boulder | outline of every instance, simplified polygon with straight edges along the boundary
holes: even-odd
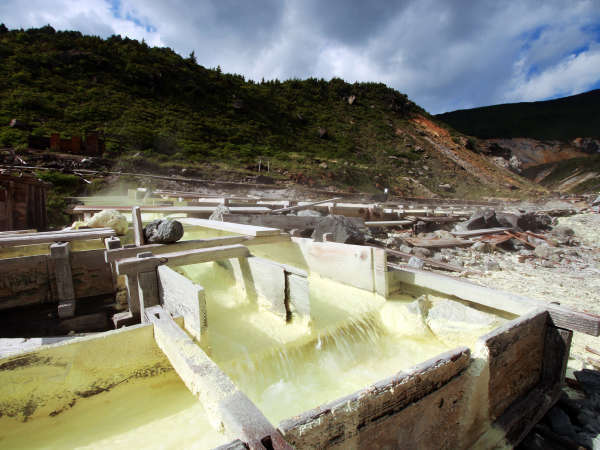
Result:
[[[184,232],[183,225],[178,221],[170,219],[157,219],[145,226],[143,230],[145,241],[151,244],[155,243],[166,244],[177,242],[183,236]]]
[[[520,215],[513,213],[500,212],[496,213],[496,217],[501,227],[510,227],[517,231],[522,231],[518,224],[520,217]]]
[[[531,212],[520,215],[517,224],[521,230],[526,231],[546,230],[550,227],[552,223],[552,219],[549,215],[545,214],[538,214]]]
[[[363,244],[365,240],[365,234],[350,219],[344,216],[335,215],[331,215],[326,217],[318,223],[313,232],[312,239],[318,242],[323,242],[323,234],[327,233],[331,233],[331,240],[334,242],[353,244]]]
[[[484,229],[491,228],[500,227],[500,223],[497,221],[495,210],[489,208],[482,211],[479,211],[473,214],[467,222],[465,222],[465,227],[467,230]]]

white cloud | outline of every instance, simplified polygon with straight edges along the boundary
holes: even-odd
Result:
[[[208,67],[221,66],[224,71],[239,73],[255,80],[338,76],[350,81],[381,81],[407,94],[412,99],[434,113],[448,110],[521,99],[543,99],[554,95],[585,90],[600,79],[591,68],[598,65],[597,35],[587,26],[600,23],[600,0],[547,0],[543,2],[446,0],[332,0],[325,2],[314,0],[172,0],[120,0],[116,17],[108,0],[32,0],[27,2],[4,0],[0,4],[0,16],[8,27],[30,27],[50,24],[58,29],[74,29],[105,37],[114,33],[145,40],[150,45],[169,46],[184,56],[194,50],[199,63]],[[573,51],[587,46],[589,50],[574,56]]]
[[[514,90],[507,92],[506,101],[534,101],[539,99],[563,95],[571,95],[585,91],[599,79],[600,65],[600,45],[593,45],[589,50],[568,56],[555,65],[536,75],[528,78],[525,73],[522,62],[517,63],[517,75],[513,80]]]

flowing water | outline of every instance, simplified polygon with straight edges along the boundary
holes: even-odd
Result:
[[[386,300],[374,294],[315,276],[310,276],[311,324],[284,322],[279,318],[246,301],[239,293],[227,270],[215,262],[182,267],[178,270],[206,289],[208,317],[208,338],[202,345],[211,357],[256,404],[274,424],[299,413],[351,393],[448,350],[448,346],[436,339],[406,307],[414,298],[400,295]]]

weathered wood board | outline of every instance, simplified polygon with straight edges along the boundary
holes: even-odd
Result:
[[[314,272],[326,278],[332,279],[364,290],[375,291],[372,249],[371,247],[328,242],[315,242],[310,239],[293,237],[293,242],[297,243],[309,268],[310,272]]]
[[[91,296],[113,294],[115,291],[115,286],[113,282],[113,276],[110,265],[106,264],[104,260],[104,254],[105,250],[100,249],[96,250],[91,250],[71,252],[70,254],[71,270],[73,278],[73,284],[76,298],[81,298]]]
[[[461,375],[470,364],[470,351],[466,348],[459,348],[444,354],[352,394],[304,413],[294,418],[282,421],[278,427],[288,442],[297,447],[314,449],[321,448],[401,448],[405,445],[411,446],[418,442],[423,449],[461,448],[461,435],[455,432],[460,409],[456,403],[460,404],[467,378]]]
[[[185,218],[180,219],[181,223],[188,225],[192,225],[207,228],[231,232],[249,236],[267,236],[278,235],[282,232],[279,229],[253,225],[247,225],[238,223],[192,218]]]
[[[8,258],[0,260],[0,309],[5,309],[52,301],[53,297],[49,282],[48,259],[48,255],[37,255],[35,256],[12,258]]]
[[[56,273],[55,260],[49,255],[37,255],[14,258],[8,258],[0,260],[0,309],[4,309],[46,302],[58,302],[59,294],[56,283]],[[104,262],[104,250],[69,252],[69,260],[71,268],[72,281],[75,298],[79,298],[115,293],[115,287],[110,266]]]
[[[157,267],[159,300],[164,309],[173,315],[178,315],[183,316],[185,329],[197,340],[200,341],[207,331],[207,314],[205,293],[203,288],[167,266],[161,266]]]
[[[294,314],[299,317],[310,318],[310,306],[307,273],[297,268],[266,259],[254,257],[230,259],[230,263],[238,286],[249,300],[257,303],[267,310],[275,314],[284,320],[290,319]]]
[[[487,349],[488,353],[489,375],[488,397],[491,419],[495,420],[516,400],[537,385],[541,379],[548,315],[547,311],[537,310],[509,322],[488,334],[483,336],[479,340]]]

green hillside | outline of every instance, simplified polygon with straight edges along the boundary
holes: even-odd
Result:
[[[481,138],[510,138],[521,137],[567,141],[580,137],[600,138],[600,89],[568,97],[546,101],[505,104],[455,111],[437,115],[436,118],[447,123],[460,132]]]
[[[107,151],[111,156],[130,151],[154,152],[170,160],[194,161],[230,158],[236,161],[254,160],[257,156],[282,157],[296,153],[333,158],[351,158],[358,161],[371,162],[373,146],[392,145],[395,128],[412,113],[421,110],[404,95],[382,84],[372,83],[349,84],[340,79],[326,81],[322,79],[252,82],[241,76],[222,73],[219,68],[207,69],[196,63],[194,55],[184,59],[169,48],[154,48],[134,40],[114,36],[105,40],[75,32],[57,32],[49,26],[39,29],[9,31],[3,26],[0,33],[0,125],[16,118],[32,125],[34,134],[43,135],[58,131],[66,136],[94,129],[103,130],[107,137]],[[23,144],[27,133],[1,128],[0,146]],[[356,100],[351,106],[346,99],[353,94]],[[320,137],[319,129],[327,131]]]

